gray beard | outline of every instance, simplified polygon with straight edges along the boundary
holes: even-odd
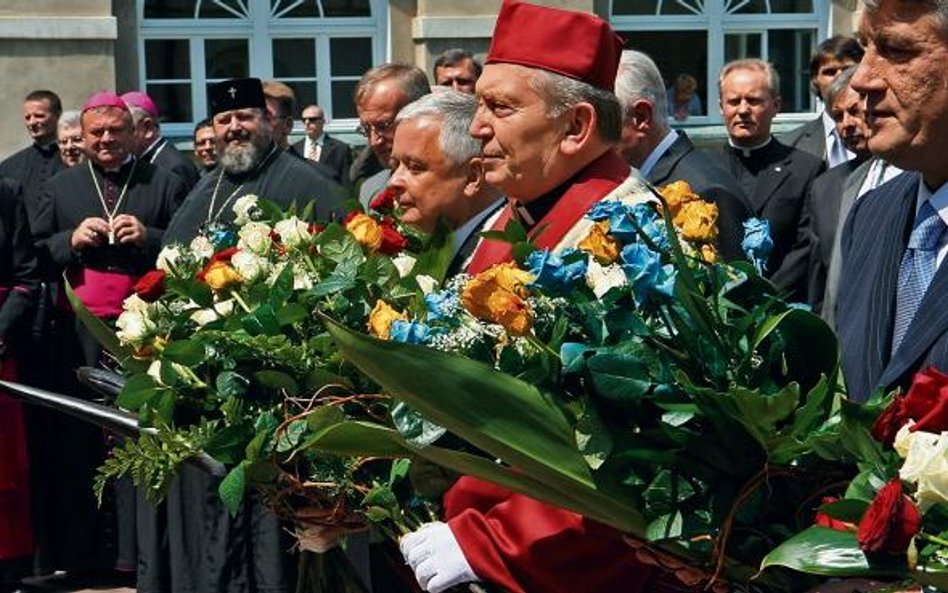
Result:
[[[247,144],[234,146],[229,144],[225,146],[219,160],[220,165],[226,173],[237,175],[245,174],[251,171],[261,159],[263,155],[263,147],[259,147],[251,141]]]

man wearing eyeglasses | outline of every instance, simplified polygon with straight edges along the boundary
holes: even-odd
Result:
[[[394,126],[395,118],[401,108],[431,92],[429,82],[424,72],[416,67],[394,63],[386,63],[369,70],[360,80],[355,91],[356,107],[360,122],[359,132],[366,137],[369,149],[383,168],[362,183],[359,193],[359,201],[366,209],[373,198],[384,189],[391,175],[390,163],[394,134]]]
[[[317,105],[308,105],[302,112],[302,120],[306,136],[291,148],[308,160],[319,163],[330,169],[334,180],[344,185],[349,185],[349,169],[352,163],[351,149],[347,144],[329,136],[323,131],[326,121],[323,109]]]

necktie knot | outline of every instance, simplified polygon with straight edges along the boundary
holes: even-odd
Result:
[[[945,225],[938,213],[928,200],[925,202],[918,212],[915,225],[909,239],[908,248],[917,250],[930,251],[936,249],[939,245],[940,239],[945,229]]]

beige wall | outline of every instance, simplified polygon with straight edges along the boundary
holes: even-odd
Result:
[[[22,99],[30,90],[49,89],[60,95],[65,109],[76,108],[93,92],[105,88],[115,88],[114,40],[117,32],[115,20],[111,15],[111,0],[1,0],[0,5],[0,79],[4,80],[4,92],[0,97],[0,159],[29,144],[30,140],[22,125]]]

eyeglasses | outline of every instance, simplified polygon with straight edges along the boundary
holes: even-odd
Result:
[[[303,117],[301,119],[304,124],[320,122],[324,121],[324,117]]]
[[[361,123],[357,128],[357,132],[363,136],[368,137],[374,132],[377,135],[381,136],[393,130],[396,122],[392,120],[376,123]]]

